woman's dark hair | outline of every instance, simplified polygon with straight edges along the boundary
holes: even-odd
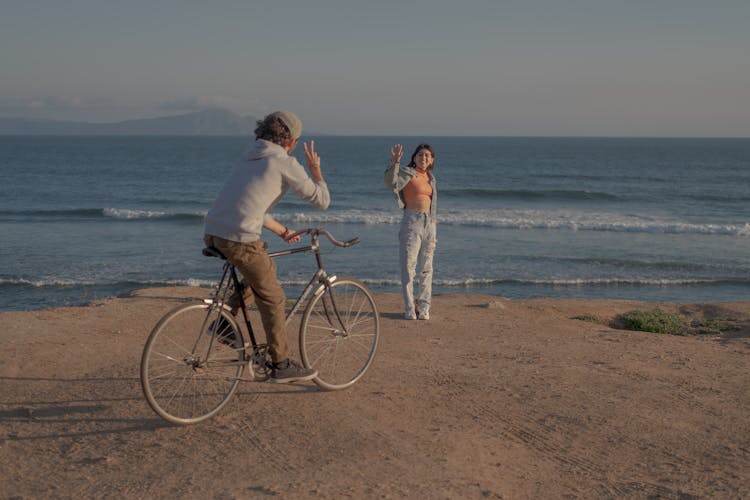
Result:
[[[427,170],[430,174],[434,168],[435,158],[435,154],[433,148],[429,144],[425,143],[420,143],[415,149],[412,155],[408,166],[412,168],[416,168],[415,158],[420,151],[424,149],[428,150],[431,153],[433,160],[431,164]]]
[[[263,120],[258,120],[256,123],[256,128],[254,132],[256,136],[256,139],[263,139],[277,144],[283,147],[288,147],[293,140],[290,132],[286,125],[278,118],[270,115]]]

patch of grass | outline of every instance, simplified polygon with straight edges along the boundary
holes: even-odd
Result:
[[[739,330],[738,326],[732,323],[733,319],[713,319],[709,320],[696,320],[691,323],[691,327],[694,333],[701,335],[713,335],[720,334],[724,331],[734,331]]]
[[[685,335],[688,330],[688,324],[681,316],[656,309],[651,311],[634,310],[619,315],[618,319],[625,329],[657,333],[661,333],[677,335]]]
[[[596,324],[602,325],[606,325],[607,321],[603,319],[596,315],[579,315],[577,316],[573,316],[571,319],[583,321]]]

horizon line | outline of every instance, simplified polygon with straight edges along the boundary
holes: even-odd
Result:
[[[308,134],[303,134],[302,138],[310,137],[397,137],[420,138],[428,137],[441,138],[497,138],[520,139],[527,138],[570,139],[719,139],[742,140],[750,139],[750,136],[741,136],[727,135],[723,136],[675,135],[592,135],[585,134],[575,135],[529,134],[476,135],[468,134],[396,134],[374,133],[367,134],[363,133],[351,134],[315,132]],[[252,134],[164,134],[158,133],[144,134],[128,133],[122,134],[112,133],[9,133],[0,132],[0,137],[144,137],[241,137],[250,138]]]

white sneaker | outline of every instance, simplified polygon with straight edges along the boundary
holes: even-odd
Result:
[[[429,320],[430,318],[429,311],[419,311],[417,315],[417,319],[420,320]]]
[[[405,312],[404,317],[404,319],[409,320],[413,320],[417,319],[417,318],[413,312]]]

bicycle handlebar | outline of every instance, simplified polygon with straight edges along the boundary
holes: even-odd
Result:
[[[348,247],[356,244],[360,241],[358,237],[355,237],[347,241],[342,242],[338,240],[328,231],[323,229],[317,228],[309,228],[296,231],[287,237],[287,240],[292,238],[298,236],[305,234],[310,234],[314,238],[320,235],[326,236],[331,243],[337,246],[342,247]]]

